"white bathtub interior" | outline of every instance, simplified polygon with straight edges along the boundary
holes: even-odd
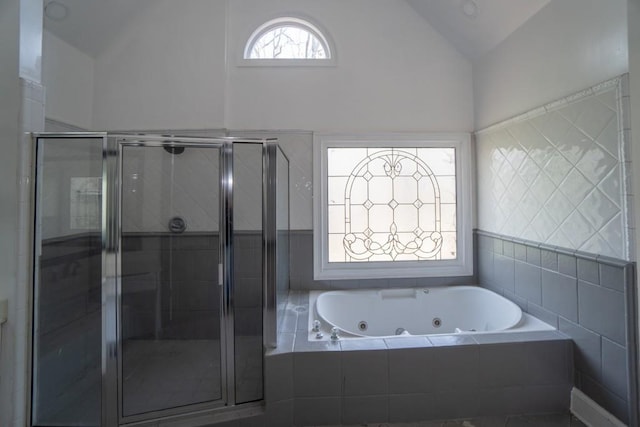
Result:
[[[385,289],[326,291],[310,291],[309,296],[309,306],[308,337],[309,341],[330,341],[337,330],[338,339],[358,339],[461,334],[459,335],[556,330],[552,326],[522,311],[519,306],[494,292],[474,286],[444,286],[425,288]]]

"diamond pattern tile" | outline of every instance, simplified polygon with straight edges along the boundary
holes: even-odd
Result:
[[[558,226],[557,222],[555,221],[545,209],[541,209],[530,223],[530,228],[536,231],[541,241],[546,242]]]
[[[526,157],[522,163],[518,171],[519,176],[526,182],[530,183],[533,182],[540,173],[540,169],[536,163],[529,157]]]
[[[596,143],[600,145],[604,149],[615,158],[619,158],[619,148],[620,148],[617,117],[615,115],[609,122],[603,131],[596,140]]]
[[[539,202],[544,203],[548,200],[555,190],[555,185],[548,176],[544,173],[540,173],[530,186],[531,193],[537,198]]]
[[[594,101],[593,98],[582,101],[580,106],[581,112],[580,116],[574,123],[575,126],[587,135],[594,139],[598,138],[598,137],[612,118],[616,115],[616,112],[596,100]]]
[[[625,253],[625,248],[615,244],[615,242],[625,241],[626,237],[624,234],[623,217],[621,213],[618,213],[614,218],[599,231],[599,233],[611,248],[613,256],[620,258],[623,258]]]
[[[558,150],[570,164],[575,165],[582,157],[587,149],[590,145],[592,140],[578,129],[571,127],[565,134],[561,140],[558,140],[556,146]]]
[[[524,216],[527,221],[531,221],[535,217],[542,207],[542,204],[535,198],[531,192],[527,189],[523,197],[520,202],[520,206],[522,210]]]
[[[571,163],[563,156],[557,151],[556,151],[555,155],[552,156],[546,165],[543,169],[543,172],[553,181],[556,186],[560,185],[572,167]]]
[[[579,205],[583,201],[585,196],[594,188],[578,169],[574,168],[568,174],[561,186],[560,191],[571,203],[574,207]]]
[[[579,207],[579,209],[592,226],[597,230],[601,229],[605,225],[620,211],[618,207],[605,196],[601,191],[596,188],[587,196]]]
[[[615,91],[609,90],[611,91],[606,91],[597,95],[596,94],[596,98],[615,113],[617,112],[617,103]]]
[[[125,150],[123,164],[123,229],[128,232],[137,231],[166,231],[169,219],[174,216],[180,216],[184,218],[190,231],[205,231],[218,230],[218,188],[215,184],[217,180],[217,151],[212,149],[196,149],[186,150],[179,160],[172,158],[161,148],[141,150],[133,148]],[[253,217],[241,219],[252,223]]]
[[[551,107],[544,113],[531,118],[520,118],[477,134],[477,155],[479,215],[478,222],[481,229],[511,236],[619,258],[629,258],[627,226],[624,222],[626,205],[623,182],[625,163],[618,124],[619,113],[615,86],[598,93],[583,95],[580,99]]]
[[[611,170],[608,176],[604,177],[598,184],[597,187],[606,195],[607,195],[612,202],[615,203],[618,208],[622,208],[621,201],[618,196],[621,192],[621,179],[620,171],[621,167],[617,165]]]
[[[573,210],[563,225],[564,226],[565,234],[568,238],[572,247],[581,248],[585,242],[591,238],[596,232],[590,223],[578,210]]]
[[[548,119],[543,121],[536,119],[533,120],[533,124],[542,135],[554,146],[561,142],[571,126],[569,122],[556,112],[548,113],[549,115]]]
[[[586,150],[582,158],[577,162],[576,166],[584,175],[589,177],[589,179],[592,183],[597,185],[606,176],[618,165],[618,160],[606,151],[602,149],[599,145],[594,143]]]

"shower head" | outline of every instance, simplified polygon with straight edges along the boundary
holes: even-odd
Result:
[[[183,146],[163,146],[164,150],[171,154],[176,155],[182,154],[185,150],[185,147]]]

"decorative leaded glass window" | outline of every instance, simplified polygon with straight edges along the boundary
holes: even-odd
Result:
[[[315,25],[303,19],[292,17],[282,17],[267,22],[259,27],[249,38],[244,51],[244,59],[252,61],[244,63],[276,65],[298,64],[302,61],[309,65],[314,63],[327,64],[332,62],[333,53],[327,38]]]
[[[470,202],[468,158],[469,135],[448,135],[435,139],[423,136],[416,138],[403,134],[387,137],[367,137],[318,135],[316,143],[316,159],[320,160],[316,174],[315,191],[320,191],[320,197],[315,196],[317,217],[315,222],[316,260],[316,278],[393,277],[446,276],[471,274],[470,237]]]

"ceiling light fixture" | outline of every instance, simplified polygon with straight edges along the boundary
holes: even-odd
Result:
[[[68,17],[69,9],[66,5],[54,0],[47,3],[44,8],[44,13],[46,17],[54,21],[62,21]]]
[[[466,17],[473,19],[477,17],[478,13],[478,7],[474,0],[464,0],[461,5],[462,12],[463,12]]]

